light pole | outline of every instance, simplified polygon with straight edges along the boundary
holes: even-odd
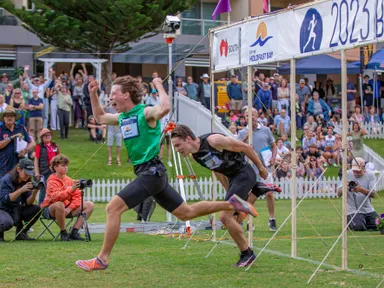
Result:
[[[173,89],[172,70],[173,65],[172,60],[172,45],[175,38],[176,40],[176,35],[174,34],[164,34],[164,37],[168,46],[168,92],[170,99],[171,107],[171,111],[173,111]]]

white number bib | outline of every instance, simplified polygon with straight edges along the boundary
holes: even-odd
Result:
[[[204,164],[207,168],[212,170],[217,168],[221,165],[223,161],[221,160],[216,156],[210,153],[203,157],[201,157],[201,159],[204,163]]]
[[[121,123],[121,127],[120,127],[122,135],[124,140],[133,138],[139,136],[138,121],[138,116],[136,115],[134,115],[130,117],[122,120]]]

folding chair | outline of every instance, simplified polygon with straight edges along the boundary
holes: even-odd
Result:
[[[50,226],[54,223],[56,223],[57,226],[58,224],[56,220],[57,219],[52,218],[48,219],[46,218],[42,215],[40,218],[40,221],[44,227],[44,228],[40,233],[36,239],[39,239],[47,230],[52,237],[54,242],[59,237],[61,233],[60,232],[55,236],[50,229]],[[65,218],[68,219],[68,220],[65,227],[66,227],[67,231],[75,217],[71,215],[69,215]]]

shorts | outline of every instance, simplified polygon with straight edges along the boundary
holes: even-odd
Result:
[[[41,117],[30,117],[29,121],[29,125],[30,129],[32,129],[36,131],[37,130],[42,130],[43,128],[43,118]]]
[[[373,102],[373,98],[372,95],[366,95],[368,96],[364,96],[363,101],[364,105],[363,103],[363,106],[368,106],[366,107],[372,106],[374,101]]]
[[[250,192],[256,184],[256,174],[254,170],[251,165],[247,163],[244,167],[237,171],[237,172],[234,176],[230,177],[228,177],[229,179],[229,188],[226,195],[225,200],[229,200],[231,196],[235,195],[239,196],[242,200],[247,200],[248,196]]]
[[[184,201],[175,189],[169,185],[165,167],[157,156],[155,158],[145,163],[135,166],[135,173],[138,175],[136,179],[121,190],[117,195],[125,202],[129,209],[134,208],[148,198],[152,196],[159,205],[169,212],[172,212],[181,205]]]
[[[122,145],[122,136],[120,132],[120,130],[119,128],[117,132],[113,130],[108,130],[107,143],[108,146],[111,147],[113,146],[114,142],[115,141],[116,141],[116,145],[117,147],[121,147]]]
[[[237,100],[231,99],[230,102],[230,109],[233,110],[241,110],[242,106],[242,100]]]

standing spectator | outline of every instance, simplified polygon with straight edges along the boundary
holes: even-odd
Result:
[[[290,125],[291,123],[290,118],[287,114],[286,116],[286,111],[287,110],[283,109],[280,111],[280,115],[277,115],[274,120],[275,132],[276,130],[277,135],[281,136],[284,134],[290,135]]]
[[[243,105],[247,105],[248,93],[248,84],[246,80],[245,80],[244,80],[241,85],[242,89],[243,97]],[[252,81],[252,98],[252,100],[255,94],[255,83]],[[247,77],[248,74],[246,74],[246,78],[244,79],[247,79],[248,75]]]
[[[369,77],[370,76],[366,75],[364,77],[364,82],[362,87],[363,95],[363,101],[362,105],[364,113],[365,114],[369,113],[368,112],[368,108],[373,105],[374,105],[374,93],[373,91],[374,89],[371,83],[370,82]]]
[[[259,171],[255,165],[252,165],[255,171],[258,176],[258,181],[262,182],[267,186],[271,186],[271,190],[265,194],[267,202],[267,206],[269,214],[269,229],[272,231],[276,231],[275,206],[275,200],[273,192],[276,191],[281,192],[280,188],[274,185],[273,184],[272,170],[275,164],[277,153],[277,149],[273,135],[270,130],[266,127],[257,122],[258,112],[253,107],[252,112],[252,145],[254,150],[262,161],[263,165],[269,170],[268,178],[266,180],[262,179],[259,175]],[[246,142],[249,136],[249,126],[239,132],[237,139],[240,141]],[[253,204],[257,200],[256,195],[250,194],[247,201]],[[266,157],[264,153],[267,151],[271,151],[271,157]]]
[[[383,84],[380,78],[381,76],[377,74],[376,82],[375,84],[373,79],[369,80],[369,84],[373,87],[374,92],[374,96],[372,100],[374,100],[374,103],[372,103],[372,106],[377,106],[380,104],[379,102],[381,95],[381,93],[383,89]],[[368,104],[367,106],[369,107]]]
[[[352,84],[347,76],[347,108],[348,118],[354,112],[356,103],[355,96],[357,92],[357,91],[353,83]],[[338,93],[341,95],[342,93],[343,92]]]
[[[57,110],[58,109],[57,104],[57,94],[53,86],[53,89],[49,89],[50,104],[50,126],[51,130],[55,131],[56,130],[60,130],[59,120]]]
[[[118,125],[107,125],[107,133],[108,155],[108,166],[112,166],[112,150],[114,142],[115,140],[116,146],[116,165],[121,166],[120,154],[122,143],[122,136],[121,131]],[[104,108],[104,112],[112,114],[116,114],[116,110],[111,106],[107,103],[107,104]]]
[[[232,110],[237,114],[238,114],[242,107],[243,101],[241,85],[237,83],[237,76],[232,74],[231,81],[227,87],[227,93],[230,100],[231,111]]]
[[[303,114],[304,113],[306,112],[306,103],[308,102],[309,96],[311,93],[308,87],[307,85],[306,87],[305,81],[304,79],[300,79],[299,83],[299,87],[296,88],[296,92],[299,96],[299,102],[301,106]],[[294,83],[291,83],[291,85],[294,85]]]
[[[83,78],[79,77],[77,77],[75,81],[75,85],[72,86],[73,96],[73,112],[74,116],[73,119],[75,123],[75,128],[81,128],[83,122],[84,128],[86,122],[87,112],[86,107],[84,103],[84,92],[85,86]]]
[[[188,76],[187,79],[187,83],[184,87],[187,93],[187,96],[191,99],[196,101],[198,100],[197,97],[198,86],[197,84],[193,82],[193,78],[190,76]]]
[[[178,78],[176,81],[176,92],[177,92],[182,95],[185,96],[187,96],[187,92],[183,85],[183,81],[182,78]]]
[[[159,98],[158,91],[155,89],[154,88],[151,92],[151,95],[147,98],[146,103],[146,105],[151,106],[156,106],[160,104],[160,100]]]
[[[37,193],[37,189],[33,189],[33,184],[29,181],[34,174],[33,164],[31,160],[27,159],[22,159],[10,173],[1,178],[0,183],[0,242],[4,242],[4,232],[11,229],[14,226],[16,226],[16,240],[36,240],[29,237],[27,233],[39,218],[37,214],[40,209],[38,205],[34,205]],[[23,230],[23,221],[28,222],[28,224]]]
[[[335,98],[337,95],[336,90],[334,86],[333,81],[331,78],[328,78],[326,81],[326,85],[325,94],[328,101],[329,101],[329,98]]]
[[[59,83],[56,84],[55,89],[57,96],[58,102],[57,104],[58,108],[58,112],[60,127],[60,133],[61,139],[68,138],[69,122],[70,112],[72,107],[73,101],[72,103],[72,98],[69,91],[66,86],[63,86]]]
[[[17,120],[21,118],[21,115],[16,113],[12,107],[8,106],[3,113],[0,114],[0,119],[4,124],[0,128],[0,177],[4,176],[4,175],[10,171],[16,166],[19,161],[19,158],[23,158],[27,153],[27,152],[32,150],[34,144],[31,140],[24,126],[15,123]],[[25,141],[29,143],[28,144],[25,150],[19,151],[19,154],[16,153],[16,147],[15,138],[17,137],[21,138]]]
[[[9,81],[8,75],[5,73],[3,73],[1,77],[0,88],[0,94],[4,94],[8,84],[10,84],[13,86],[11,87],[18,85],[20,83],[20,79],[16,79],[12,81]]]
[[[364,158],[365,154],[364,145],[364,136],[368,134],[368,133],[364,128],[364,127],[357,122],[353,123],[352,131],[347,134],[347,135],[352,137],[352,142],[353,146],[352,151],[353,156],[357,158],[358,157]]]
[[[269,89],[269,84],[265,82],[264,81],[263,88],[264,89],[260,89],[257,94],[254,100],[253,106],[258,110],[262,109],[265,112],[270,112],[272,100],[272,94],[270,90]]]
[[[281,85],[278,89],[278,94],[277,96],[278,100],[278,104],[277,108],[279,109],[279,112],[281,109],[285,109],[289,111],[289,103],[290,92],[288,86],[287,80],[282,78]]]
[[[84,105],[87,113],[85,119],[84,117],[84,122],[89,116],[93,115],[91,103],[90,97],[89,86],[88,84],[94,81],[95,79],[93,75],[88,75],[87,80],[87,84],[85,85],[83,85],[83,96],[84,94],[83,103]],[[99,88],[97,94],[100,95],[100,90]]]
[[[318,81],[314,81],[314,84],[315,86],[312,91],[312,97],[314,92],[318,92],[319,96],[319,98],[325,101],[326,103],[327,101],[327,100],[324,89],[322,87],[322,82]]]
[[[31,134],[34,139],[37,139],[39,134],[43,128],[43,115],[42,111],[44,107],[43,100],[42,98],[39,98],[38,93],[38,89],[34,88],[33,87],[32,92],[33,97],[29,99],[28,106],[30,119],[29,120],[29,134]],[[35,134],[36,131],[36,136]]]
[[[296,121],[297,129],[299,130],[303,129],[304,124],[303,123],[304,117],[304,113],[302,112],[301,105],[297,102],[299,101],[299,97],[298,94],[295,94],[296,104],[295,102],[296,108],[295,106],[296,116]]]
[[[197,95],[199,100],[202,104],[204,106],[209,110],[210,110],[210,106],[211,88],[211,84],[209,81],[209,77],[206,73],[202,75],[201,79],[203,79],[203,81],[198,87]]]
[[[311,100],[310,101],[307,109],[308,113],[316,117],[319,115],[323,115],[323,118],[327,121],[329,121],[331,116],[332,116],[332,112],[330,108],[325,102],[324,100],[320,99],[319,98],[319,93],[315,91],[313,94],[313,99]]]
[[[40,179],[41,176],[43,176],[45,185],[43,189],[40,190],[39,199],[39,205],[42,203],[45,197],[46,189],[46,185],[48,177],[53,173],[50,167],[51,162],[54,157],[60,153],[59,149],[56,143],[52,142],[52,134],[50,130],[44,127],[40,134],[40,138],[41,142],[36,145],[34,162],[35,176],[36,179]]]
[[[9,106],[12,96],[13,98],[13,91],[14,89],[13,84],[9,83],[6,87],[4,94],[5,96],[5,101]]]
[[[8,105],[9,104],[5,103],[5,100],[4,95],[0,94],[0,113],[3,113]]]
[[[272,109],[277,108],[278,108],[278,93],[279,83],[276,82],[274,77],[270,77],[270,84],[271,90],[270,88],[272,95]]]
[[[26,108],[22,94],[21,90],[18,88],[14,90],[13,95],[13,96],[10,101],[10,106],[14,108],[17,114],[18,113],[22,115],[22,116],[18,122],[19,124],[24,125],[24,121],[25,117],[24,115],[24,111]]]

